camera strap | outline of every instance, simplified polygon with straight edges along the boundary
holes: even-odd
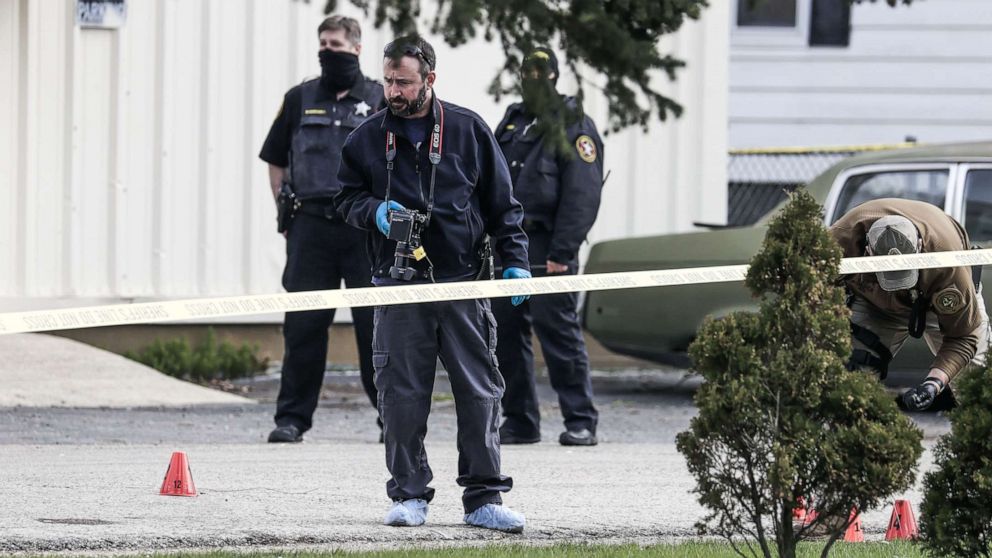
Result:
[[[394,160],[396,156],[396,138],[392,131],[387,131],[386,136],[386,145],[385,152],[386,160],[387,178],[385,199],[387,206],[390,199],[391,185],[391,177],[394,166]]]
[[[430,223],[434,202],[434,196],[437,168],[440,163],[443,150],[444,110],[440,101],[435,101],[435,120],[430,139],[428,156],[431,166],[431,173],[426,213],[427,221],[424,226]],[[395,134],[387,129],[385,143],[386,167],[387,171],[386,196],[387,208],[391,190],[391,176],[397,151]],[[418,189],[422,187],[418,181]]]

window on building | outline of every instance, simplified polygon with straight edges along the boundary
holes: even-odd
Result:
[[[809,46],[848,46],[850,38],[850,13],[851,7],[850,0],[812,0],[809,36]]]
[[[831,222],[835,221],[853,208],[868,201],[881,198],[900,198],[927,202],[943,209],[945,204],[949,172],[947,169],[929,169],[923,170],[888,171],[859,174],[849,177],[843,187]]]
[[[737,19],[737,25],[741,27],[796,27],[797,0],[738,0]]]
[[[980,169],[967,172],[965,183],[965,228],[971,241],[975,243],[979,243],[986,247],[992,242],[992,169]]]

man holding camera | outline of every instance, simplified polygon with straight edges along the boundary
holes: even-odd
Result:
[[[348,225],[334,211],[332,199],[339,188],[336,175],[341,148],[348,134],[366,118],[385,104],[381,85],[361,74],[358,58],[361,48],[361,31],[357,20],[342,16],[330,16],[318,28],[321,76],[290,89],[262,147],[260,158],[269,163],[270,182],[279,210],[279,229],[286,237],[287,260],[282,285],[290,292],[338,288],[343,280],[348,288],[368,287],[369,260],[365,245],[366,233]],[[299,442],[310,427],[318,402],[326,365],[329,327],[333,321],[334,310],[286,312],[283,330],[285,346],[280,389],[275,417],[276,428],[269,435],[268,442]],[[363,387],[374,406],[376,401],[371,352],[372,338],[372,312],[366,308],[354,308],[352,312]]]
[[[549,48],[537,48],[525,58],[521,70],[523,102],[511,105],[496,130],[500,146],[509,164],[515,195],[523,205],[525,213],[524,226],[529,238],[531,265],[537,275],[572,275],[578,273],[578,250],[597,217],[603,180],[603,146],[594,123],[582,113],[576,99],[559,95],[554,86],[558,77],[558,60]],[[531,336],[533,330],[540,341],[551,384],[557,394],[566,429],[559,437],[559,444],[570,446],[594,446],[599,413],[594,406],[587,351],[577,311],[578,297],[575,292],[535,296],[520,307],[513,307],[504,300],[494,300],[493,307],[499,327],[497,355],[507,384],[502,404],[505,420],[500,429],[501,442],[506,445],[540,442],[540,413],[536,388]],[[548,123],[556,118],[564,119],[565,137],[559,139],[546,132]]]
[[[943,410],[954,406],[954,399],[950,384],[959,372],[969,365],[982,366],[989,341],[989,322],[981,292],[980,268],[958,267],[854,274],[841,277],[850,295],[853,354],[847,368],[873,370],[884,379],[890,362],[909,337],[923,338],[935,356],[927,376],[921,383],[902,394],[898,400],[900,406],[910,411]],[[970,246],[966,230],[940,208],[926,202],[900,199],[876,199],[856,206],[830,227],[829,231],[844,251],[844,257],[879,256],[967,250]]]
[[[489,239],[507,268],[503,278],[529,277],[526,236],[521,227],[523,212],[513,195],[507,165],[489,128],[476,113],[437,98],[434,91],[436,57],[432,46],[418,36],[407,36],[387,44],[384,54],[384,87],[389,110],[378,113],[353,131],[344,145],[338,177],[342,188],[334,199],[340,213],[351,225],[372,231],[373,281],[376,286],[489,279],[491,271],[487,264]],[[502,505],[501,493],[511,490],[513,480],[501,474],[498,428],[503,381],[495,357],[496,325],[487,299],[382,306],[374,308],[373,356],[389,473],[386,493],[394,501],[383,522],[396,526],[422,526],[434,494],[424,444],[438,357],[448,372],[458,416],[459,485],[463,487],[464,521],[471,525],[510,532],[522,532],[525,517]]]

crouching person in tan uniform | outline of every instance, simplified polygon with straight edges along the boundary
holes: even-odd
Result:
[[[884,380],[889,362],[910,336],[923,337],[935,357],[923,382],[905,392],[899,400],[901,406],[912,411],[947,409],[954,405],[953,392],[948,387],[961,370],[970,364],[981,366],[989,343],[989,322],[979,282],[980,275],[970,267],[959,267],[855,274],[841,277],[850,295],[853,354],[848,366],[852,369],[874,369]],[[852,209],[830,228],[830,233],[843,249],[844,257],[874,256],[968,250],[971,244],[963,227],[937,207],[925,202],[896,199],[880,199],[867,202]]]

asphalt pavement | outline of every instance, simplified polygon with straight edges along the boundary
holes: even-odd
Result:
[[[544,441],[536,445],[503,447],[504,472],[514,478],[514,486],[505,503],[527,515],[528,525],[522,536],[497,533],[464,526],[456,478],[455,409],[443,373],[439,377],[427,442],[437,493],[424,528],[397,528],[380,525],[389,504],[384,487],[387,477],[373,409],[366,401],[355,372],[329,373],[313,428],[300,445],[271,445],[263,442],[270,428],[278,377],[272,375],[228,387],[258,403],[193,405],[178,407],[117,407],[89,408],[9,407],[0,411],[0,552],[143,552],[162,549],[235,547],[390,548],[396,546],[486,544],[490,542],[656,542],[691,537],[704,512],[691,493],[694,483],[674,445],[675,435],[686,428],[695,411],[690,398],[694,381],[678,371],[655,369],[597,373],[594,378],[601,415],[600,445],[593,448],[565,448],[556,443],[562,424],[547,380],[541,382]],[[199,496],[191,499],[158,494],[172,451],[186,451]],[[867,538],[882,538],[890,510],[880,509],[862,514]],[[943,417],[925,416],[920,419],[929,444],[948,427]],[[919,507],[918,487],[903,496]]]

